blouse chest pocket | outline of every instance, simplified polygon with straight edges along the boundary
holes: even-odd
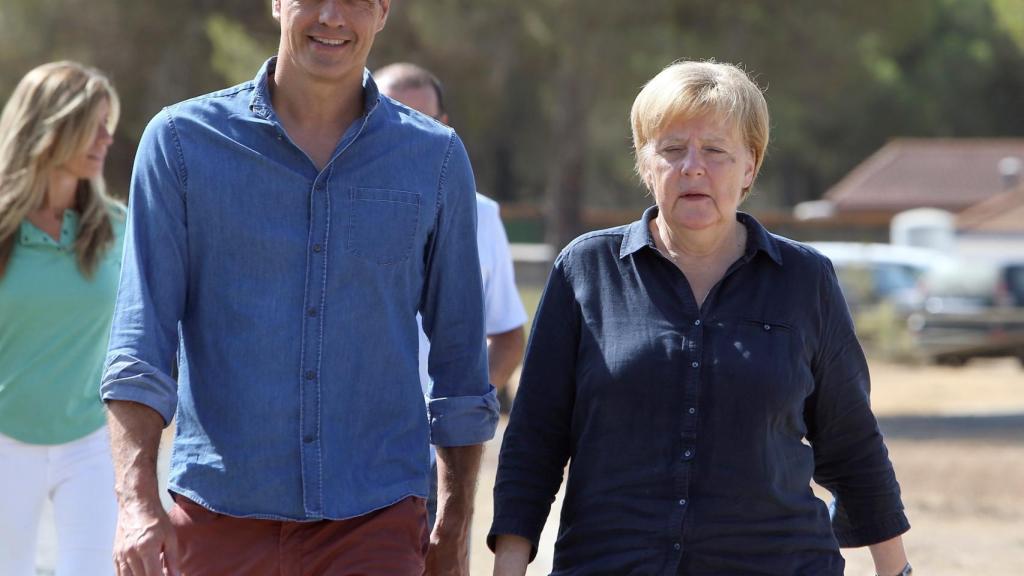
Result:
[[[352,188],[350,192],[346,243],[348,251],[357,257],[379,265],[394,265],[407,260],[411,254],[418,225],[420,208],[420,194],[413,192],[389,189]]]
[[[784,406],[794,401],[802,401],[812,385],[802,349],[802,339],[797,329],[789,323],[772,320],[746,318],[725,324],[724,341],[717,342],[716,363],[721,375],[725,376],[731,386],[736,386],[768,405]]]

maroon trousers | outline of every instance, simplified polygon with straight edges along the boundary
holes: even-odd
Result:
[[[237,518],[210,511],[178,494],[169,516],[178,540],[183,576],[380,576],[422,576],[429,535],[424,498],[408,497],[393,505],[359,517],[341,521],[295,522]]]

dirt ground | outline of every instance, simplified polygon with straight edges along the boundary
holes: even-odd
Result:
[[[916,574],[950,576],[984,575],[1024,576],[1024,370],[1013,360],[974,361],[964,368],[904,366],[872,362],[873,400],[900,481],[912,530],[904,537]],[[497,437],[488,446],[480,479],[472,541],[471,573],[475,576],[489,576],[494,558],[484,544],[492,513],[491,496],[503,423]],[[532,576],[549,573],[560,500],[557,500],[542,538],[541,551],[527,574]],[[56,539],[51,522],[43,524],[39,554],[39,575],[52,574]],[[867,550],[845,551],[848,576],[866,576],[874,573]]]

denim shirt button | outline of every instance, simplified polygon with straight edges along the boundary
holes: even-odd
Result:
[[[307,380],[311,380],[315,379],[316,375],[315,371],[310,370],[305,373],[305,379]]]
[[[694,415],[696,413],[696,409],[694,407],[690,407],[688,410],[688,412],[690,415]]]
[[[310,307],[307,311],[307,315],[310,317],[316,317],[318,312],[316,308],[315,308]]]
[[[679,543],[675,543],[673,544],[673,548],[676,552],[677,551],[681,550],[681,544]]]
[[[313,443],[315,441],[315,437],[312,435],[305,435],[303,438],[303,442],[307,444]]]
[[[320,253],[322,250],[322,246],[319,244],[314,244],[311,250],[315,253]]]
[[[694,321],[694,326],[699,326],[701,325],[701,321],[702,320],[698,319]]]
[[[770,331],[771,329],[771,325],[767,324],[764,324],[763,327],[765,331]]]
[[[699,366],[699,362],[695,361],[690,365],[694,368],[698,368]]]

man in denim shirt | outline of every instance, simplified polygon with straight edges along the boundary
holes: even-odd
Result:
[[[482,443],[492,437],[498,417],[494,389],[488,384],[475,230],[474,181],[463,145],[451,130],[380,95],[364,66],[375,35],[385,26],[390,0],[275,0],[272,9],[282,28],[279,50],[251,82],[171,106],[157,115],[146,129],[136,158],[123,270],[102,393],[109,405],[120,506],[115,558],[120,574],[147,575],[183,571],[189,574],[377,574],[467,574],[465,528],[469,522]],[[177,416],[169,487],[177,502],[169,517],[159,505],[154,469],[160,429]],[[441,476],[439,516],[427,547],[423,497],[427,494],[428,440],[437,446]],[[417,374],[417,311],[433,344],[429,367],[435,385],[425,410]],[[170,378],[176,348],[179,380]]]

